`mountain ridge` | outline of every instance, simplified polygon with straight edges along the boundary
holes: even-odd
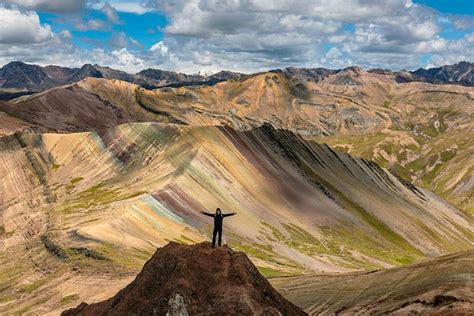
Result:
[[[470,140],[474,132],[472,114],[474,95],[472,88],[456,85],[440,85],[418,82],[398,84],[382,73],[364,71],[359,68],[349,68],[337,73],[327,74],[316,82],[289,77],[281,71],[255,74],[237,80],[223,81],[213,85],[171,87],[149,90],[123,81],[89,77],[79,82],[0,104],[0,110],[17,119],[57,132],[98,130],[125,123],[153,121],[199,126],[208,125],[228,125],[239,130],[247,130],[269,123],[277,128],[290,130],[308,139],[324,142],[357,156],[376,161],[382,166],[389,168],[407,181],[416,183],[437,193],[469,213],[474,212],[474,186],[471,175],[473,149]]]
[[[105,66],[86,64],[79,68],[71,68],[51,65],[43,67],[18,61],[13,61],[0,68],[0,88],[10,88],[38,92],[61,85],[77,82],[87,77],[117,79],[137,84],[145,88],[152,89],[161,87],[172,86],[176,87],[190,85],[211,85],[228,80],[238,80],[249,75],[224,70],[212,75],[191,75],[170,71],[149,68],[132,75],[124,71],[116,70]],[[383,69],[371,69],[367,72],[383,74],[398,83],[409,82],[425,82],[439,84],[456,84],[468,86],[474,86],[474,68],[472,63],[463,61],[453,65],[448,65],[436,68],[425,69],[421,68],[414,71],[394,71]],[[311,68],[290,67],[283,69],[268,70],[271,72],[283,72],[287,77],[307,81],[318,82],[330,75],[345,71],[352,70],[356,72],[362,70],[357,65],[341,69]]]

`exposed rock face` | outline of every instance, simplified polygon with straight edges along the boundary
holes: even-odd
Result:
[[[173,242],[158,250],[154,255],[145,265],[134,281],[110,299],[102,302],[88,305],[84,303],[75,308],[63,312],[62,316],[85,315],[166,315],[172,316],[201,315],[306,315],[301,309],[284,299],[257,270],[256,268],[244,253],[236,252],[226,246],[213,249],[208,242],[190,246],[182,245]]]

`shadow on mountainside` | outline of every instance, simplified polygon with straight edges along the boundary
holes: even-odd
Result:
[[[159,249],[145,265],[134,281],[111,298],[102,302],[91,304],[82,303],[75,308],[64,311],[61,315],[67,316],[74,315],[225,315],[307,315],[304,311],[281,296],[259,272],[246,255],[241,252],[236,252],[226,246],[213,249],[208,241],[194,245],[185,245],[171,242],[167,245]]]

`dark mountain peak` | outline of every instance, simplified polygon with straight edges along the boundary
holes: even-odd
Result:
[[[433,72],[442,70],[455,69],[460,69],[472,67],[474,66],[474,63],[473,63],[466,61],[461,61],[455,64],[439,66],[440,67],[424,68],[420,68],[413,72],[424,72],[422,71],[429,72]]]
[[[235,72],[222,70],[214,74],[209,77],[211,79],[216,79],[221,81],[228,80],[237,80],[243,77],[246,74]]]
[[[84,64],[81,68],[76,71],[72,76],[67,79],[67,82],[70,83],[77,82],[87,77],[102,78],[103,78],[103,76],[101,72],[91,64]]]
[[[7,64],[0,69],[0,79],[1,87],[6,88],[12,88],[24,90],[39,90],[48,88],[50,85],[50,80],[48,76],[41,66],[28,64],[24,63],[20,61],[14,61]]]
[[[282,70],[282,71],[288,78],[293,79],[308,81],[318,82],[328,76],[337,72],[338,71],[324,68],[304,68],[292,67],[288,67]]]
[[[420,68],[412,73],[424,79],[422,81],[438,84],[446,83],[459,84],[470,86],[474,86],[474,64],[466,61],[462,61],[456,64],[427,69]]]
[[[167,71],[159,69],[151,68],[146,68],[148,69],[141,70],[141,71],[136,74],[138,74],[146,76],[153,76],[154,79],[155,77],[156,76],[160,76],[166,74],[174,73],[176,72]]]
[[[189,75],[172,71],[161,70],[161,69],[148,68],[146,69],[141,71],[137,74],[139,75],[147,77],[151,79],[158,80],[165,80],[170,81],[185,80],[190,77],[194,77],[197,75]]]
[[[115,79],[130,82],[135,82],[135,76],[124,71],[114,69],[106,66],[102,66],[97,64],[93,65],[93,66],[96,70],[100,72],[103,78],[111,79]]]
[[[393,74],[393,71],[389,70],[391,69],[377,68],[373,68],[375,69],[371,69],[366,72],[378,74],[389,75]]]
[[[344,69],[343,67],[342,72],[352,72],[359,73],[363,71],[363,69],[359,66],[350,66],[345,68]]]
[[[4,65],[1,69],[5,69],[21,67],[32,66],[34,65],[29,65],[21,61],[13,61]]]
[[[71,68],[54,65],[48,65],[43,68],[43,70],[47,73],[49,77],[59,84],[61,84],[67,80],[69,78],[76,72],[80,69],[76,68]]]
[[[454,66],[467,67],[471,66],[471,68],[474,64],[474,63],[473,63],[466,61],[461,61],[458,63],[451,66]]]
[[[42,67],[37,65],[31,64],[27,64],[23,62],[19,61],[13,61],[3,66],[0,70],[0,76],[3,74],[8,74],[14,71],[38,71],[42,69]]]
[[[244,253],[234,251],[228,247],[211,248],[210,243],[206,242],[194,245],[184,245],[172,242],[159,249],[144,266],[133,282],[120,291],[113,297],[105,301],[93,304],[82,303],[77,307],[63,312],[62,315],[216,315],[306,315],[305,312],[282,297],[258,271],[254,265]]]
[[[80,71],[84,72],[88,72],[92,73],[99,72],[95,66],[91,64],[84,64],[80,69]]]

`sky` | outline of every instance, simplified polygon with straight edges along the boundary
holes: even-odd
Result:
[[[465,61],[474,62],[474,0],[232,0],[0,0],[0,65],[16,60],[43,65],[52,64],[79,68],[84,63],[98,64],[134,73],[146,68],[155,68],[190,73],[213,73],[223,69],[248,73],[292,66],[299,67],[321,67],[337,69],[355,65],[367,68],[387,68],[393,70],[427,68]]]

